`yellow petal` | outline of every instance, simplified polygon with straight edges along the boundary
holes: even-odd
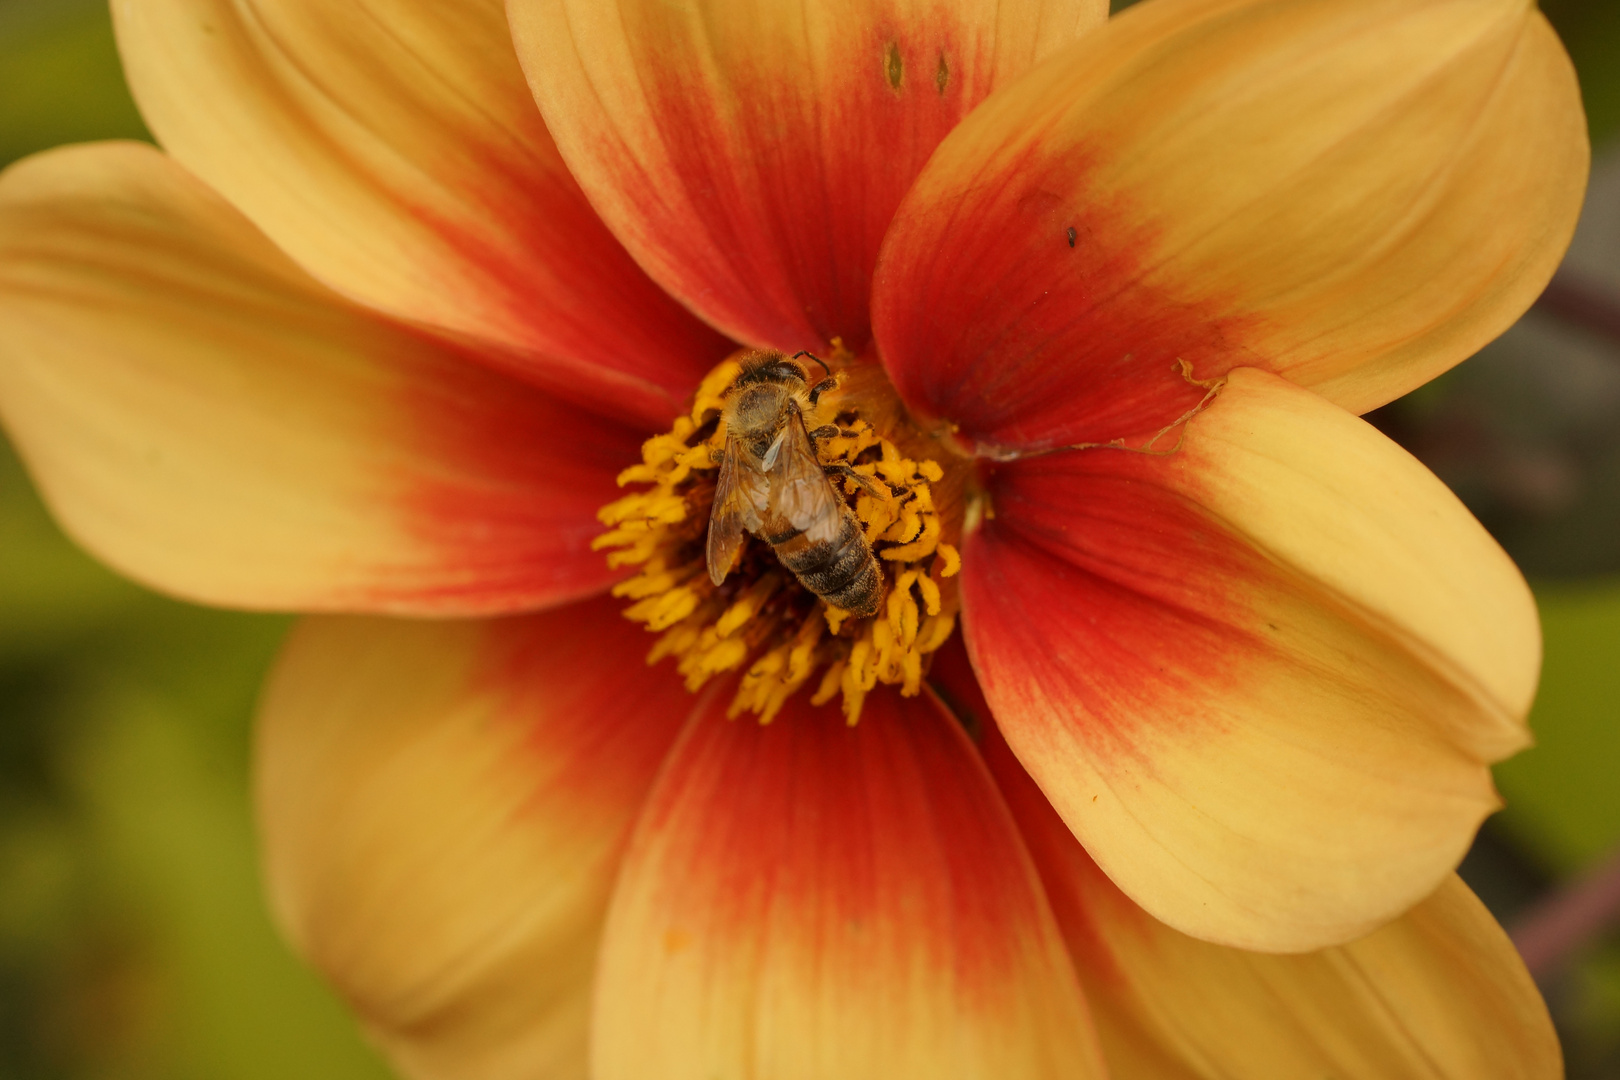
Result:
[[[868,292],[877,249],[896,205],[941,138],[989,92],[1107,16],[1102,0],[1018,0],[989,4],[966,0],[615,0],[513,0],[508,8],[520,57],[557,144],[599,213],[652,276],[712,323],[739,340],[790,350],[823,348],[834,335],[858,351],[868,338]]]
[[[602,921],[622,846],[655,771],[692,703],[677,679],[640,663],[646,635],[620,618],[616,603],[604,598],[520,619],[453,623],[319,617],[305,622],[290,640],[265,693],[256,747],[257,797],[273,909],[295,946],[335,984],[404,1074],[416,1080],[527,1080],[584,1076],[589,988]]]
[[[634,432],[580,413],[476,363],[477,359],[352,306],[309,279],[231,207],[155,149],[133,143],[67,148],[24,161],[0,176],[0,416],[59,520],[76,539],[127,575],[203,603],[300,610],[495,611],[537,606],[587,594],[607,584],[608,571],[588,543],[600,530],[594,510],[614,496],[614,471],[637,454]]]
[[[1103,1075],[1085,1006],[1033,870],[990,778],[957,724],[929,697],[907,699],[879,687],[852,729],[837,710],[794,697],[769,726],[724,719],[725,697],[712,697],[671,754],[631,842],[605,931],[595,999],[591,1060],[594,1080],[709,1080],[716,1076],[778,1080],[934,1080],[941,1077],[1077,1080]]]
[[[1394,398],[1460,361],[1511,324],[1547,282],[1572,234],[1586,179],[1588,152],[1577,84],[1560,42],[1529,0],[1158,0],[1133,8],[991,99],[944,142],[897,215],[879,264],[873,322],[884,359],[908,403],[952,422],[977,441],[1030,449],[1152,433],[1178,416],[1194,394],[1175,370],[1184,361],[1202,379],[1245,365],[1279,373],[1358,413]]]
[[[1528,743],[1524,723],[1540,662],[1533,598],[1511,562],[1438,479],[1368,424],[1273,374],[1240,368],[1172,452],[1160,456],[1103,448],[1032,458],[1000,469],[989,490],[994,512],[964,550],[964,625],[975,668],[1008,742],[1100,866],[1141,906],[1186,934],[1269,951],[1301,951],[1359,937],[1431,893],[1460,859],[1481,819],[1498,805],[1487,766]]]
[[[143,115],[166,149],[240,209],[319,280],[385,312],[505,345],[507,362],[537,380],[629,406],[648,423],[664,423],[726,347],[650,282],[597,219],[557,154],[516,63],[500,0],[367,0],[334,4],[316,0],[116,0],[113,10],[124,65]]]
[[[1557,1080],[1562,1074],[1559,1046],[1546,1009],[1511,941],[1456,875],[1404,916],[1357,941],[1311,953],[1283,957],[1215,945],[1186,936],[1154,919],[1120,892],[1088,857],[992,730],[985,740],[985,756],[1032,851],[1097,1018],[1101,1038],[1113,1075],[1161,1080],[1271,1080],[1283,1077],[1331,1077],[1349,1080]]]

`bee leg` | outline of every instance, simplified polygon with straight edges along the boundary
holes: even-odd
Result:
[[[850,466],[844,463],[822,466],[827,473],[835,473],[855,481],[857,485],[870,494],[879,497],[885,497],[881,487],[873,478],[857,472]]]
[[[836,375],[830,375],[808,391],[808,400],[812,408],[818,404],[820,395],[837,388],[839,381]]]
[[[841,433],[840,429],[834,424],[829,424],[817,428],[807,433],[809,438],[814,441],[826,438],[838,437]]]

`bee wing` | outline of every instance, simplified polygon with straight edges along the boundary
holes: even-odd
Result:
[[[842,524],[843,499],[828,478],[817,457],[800,416],[791,417],[773,450],[775,459],[768,472],[769,486],[765,517],[769,520],[785,522],[793,528],[802,530],[810,542],[837,540]]]
[[[711,579],[717,585],[723,582],[748,531],[757,531],[760,527],[759,508],[765,500],[765,483],[758,469],[742,459],[746,453],[736,439],[727,438],[712,507],[707,540],[707,565]]]

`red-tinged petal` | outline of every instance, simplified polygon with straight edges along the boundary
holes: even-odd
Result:
[[[636,456],[637,438],[625,428],[580,413],[453,350],[345,302],[309,279],[230,206],[152,147],[131,143],[69,148],[28,159],[0,176],[0,416],[59,520],[76,539],[123,572],[161,589],[203,602],[276,609],[420,612],[504,611],[560,602],[603,588],[610,573],[588,543],[600,530],[594,510],[614,496],[614,471]]]
[[[868,300],[872,266],[894,209],[938,142],[987,94],[1107,16],[1100,0],[1015,0],[992,5],[962,0],[706,0],[676,5],[657,0],[508,0],[520,58],[557,144],[598,211],[654,279],[737,340],[789,350],[822,347],[836,335],[858,351],[869,337]]]
[[[590,981],[615,872],[637,811],[693,700],[668,673],[641,663],[648,635],[623,620],[612,601],[597,599],[532,616],[496,621],[437,622],[328,617],[308,620],[294,633],[266,689],[256,748],[257,798],[271,899],[278,920],[299,951],[331,979],[404,1074],[417,1080],[522,1080],[584,1076]]]
[[[652,427],[667,422],[704,372],[730,348],[651,282],[596,217],[559,157],[516,63],[500,0],[367,0],[337,4],[312,0],[119,0],[112,5],[125,67],[144,116],[167,150],[239,208],[313,275],[341,293],[398,317],[463,334],[501,349],[486,355],[549,388],[611,404]]]
[[[1200,399],[1182,367],[1204,380],[1241,365],[1273,370],[1358,413],[1396,397],[1465,358],[1509,325],[1539,294],[1567,245],[1582,198],[1589,155],[1575,76],[1556,36],[1529,0],[1160,0],[1135,7],[991,99],[944,142],[897,215],[879,262],[873,295],[875,338],[897,388],[919,414],[951,423],[988,453],[1149,437]]]
[[[1405,916],[1355,942],[1302,955],[1278,956],[1215,945],[1189,937],[1152,918],[1116,888],[1087,855],[991,725],[982,743],[983,754],[1032,852],[1093,1007],[1108,1063],[1116,1076],[1177,1080],[1248,1080],[1324,1076],[1356,1080],[1555,1080],[1562,1076],[1560,1048],[1544,1004],[1508,937],[1456,875]]]
[[[625,861],[605,931],[594,1006],[592,1064],[595,1080],[707,1080],[713,1076],[900,1080],[941,1077],[1076,1078],[1102,1075],[1086,1010],[1029,860],[982,764],[953,719],[930,698],[905,699],[885,690],[868,698],[859,725],[850,729],[835,708],[814,708],[795,696],[770,726],[724,719],[724,701],[714,698],[683,735],[650,797]]]
[[[1166,455],[1099,449],[1049,455],[1006,466],[990,483],[992,518],[967,538],[963,559],[964,629],[976,672],[1007,740],[1096,861],[1139,905],[1184,932],[1217,942],[1272,951],[1296,951],[1339,943],[1368,932],[1431,893],[1462,856],[1480,820],[1497,806],[1487,766],[1528,743],[1524,723],[1540,662],[1534,601],[1510,561],[1436,477],[1369,425],[1311,393],[1272,375],[1242,368]]]

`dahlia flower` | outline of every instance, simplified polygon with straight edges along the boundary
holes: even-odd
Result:
[[[39,154],[0,177],[0,415],[63,527],[132,578],[200,602],[312,613],[289,641],[262,702],[256,781],[271,902],[291,941],[337,985],[402,1072],[415,1077],[637,1077],[1552,1076],[1559,1056],[1544,1010],[1503,934],[1451,872],[1495,799],[1487,766],[1521,748],[1540,656],[1533,603],[1515,568],[1438,480],[1357,416],[1449,368],[1510,324],[1546,283],[1572,231],[1588,163],[1577,87],[1559,42],[1528,0],[1151,0],[1110,21],[1098,0],[871,0],[354,0],[113,0],[118,39],[136,99],[163,148],[107,143]],[[823,510],[872,564],[872,613],[839,607],[786,557],[804,528],[746,538],[705,573],[703,547],[732,466],[768,470],[795,431]],[[770,450],[745,458],[731,427],[743,373],[767,360],[792,398]]]

